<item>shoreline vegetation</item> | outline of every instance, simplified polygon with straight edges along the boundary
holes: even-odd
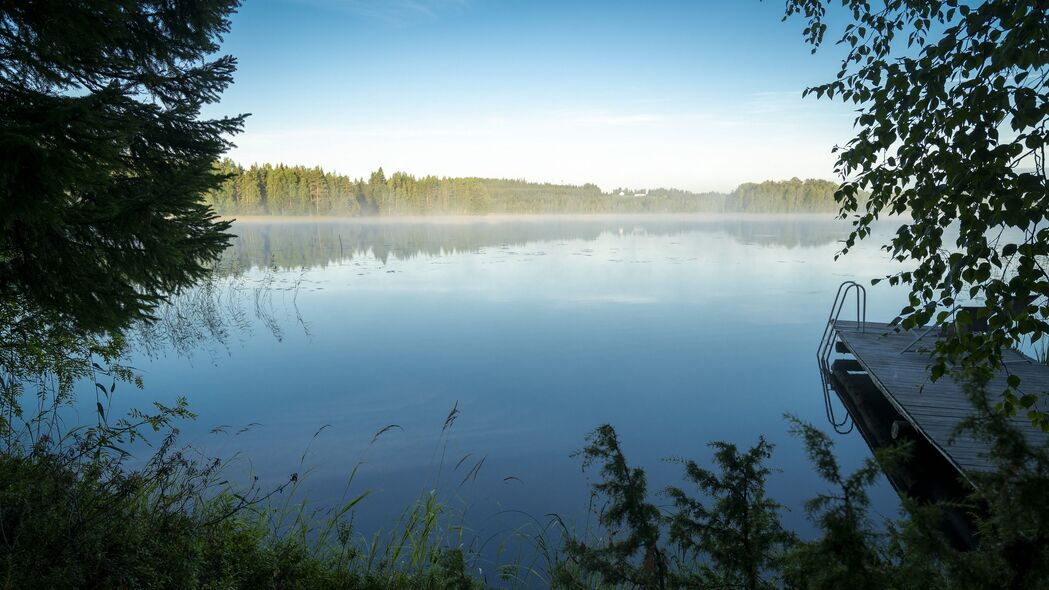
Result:
[[[849,472],[838,462],[833,438],[793,416],[785,416],[824,489],[803,504],[815,532],[803,537],[781,522],[788,508],[767,493],[767,478],[774,470],[774,446],[759,435],[753,448],[712,440],[703,462],[677,456],[666,459],[682,467],[678,486],[651,490],[644,467],[631,463],[613,427],[601,424],[586,437],[584,447],[575,454],[592,478],[590,515],[582,529],[554,514],[529,518],[521,528],[500,533],[533,547],[530,557],[516,551],[499,552],[507,561],[488,561],[463,519],[466,511],[453,508],[446,488],[427,489],[382,531],[359,531],[354,518],[375,490],[349,491],[360,464],[349,473],[345,497],[331,507],[312,504],[303,485],[306,468],[274,487],[228,479],[228,464],[177,442],[178,422],[194,418],[183,401],[84,429],[34,428],[35,419],[7,434],[22,453],[0,454],[0,478],[20,484],[0,488],[0,523],[13,541],[0,559],[0,588],[245,588],[350,590],[367,589],[598,588],[671,589],[744,588],[749,590],[847,588],[917,590],[959,588],[1044,588],[1044,507],[1014,505],[1016,495],[1045,489],[1049,456],[1010,436],[1009,420],[993,411],[982,388],[969,391],[979,418],[970,425],[981,435],[1006,442],[994,452],[997,471],[983,475],[972,497],[959,506],[974,516],[982,535],[976,548],[957,549],[938,531],[941,505],[924,505],[905,497],[899,516],[879,515],[871,507],[868,492],[883,469],[893,469],[910,459],[909,443],[879,451]],[[159,443],[143,466],[130,469],[125,444],[144,435]],[[442,430],[442,438],[459,414],[454,407]],[[128,380],[117,371],[114,383]]]
[[[830,180],[793,178],[789,180],[742,184],[729,193],[689,191],[663,188],[645,189],[619,188],[603,191],[595,184],[575,185],[531,182],[523,180],[460,177],[414,176],[400,171],[388,176],[381,167],[365,179],[328,172],[319,167],[255,164],[247,168],[229,159],[224,159],[215,165],[215,172],[225,177],[221,185],[207,193],[204,201],[222,216],[254,215],[369,218],[384,217],[572,214],[576,215],[625,214],[838,213],[839,207],[833,196],[840,185]]]
[[[386,224],[390,225],[419,223],[447,225],[489,223],[515,223],[570,222],[574,221],[591,222],[628,220],[635,219],[653,222],[665,221],[669,222],[694,220],[699,221],[712,221],[742,219],[750,221],[772,221],[784,219],[830,221],[835,218],[826,212],[778,213],[744,213],[740,212],[722,213],[708,212],[688,213],[637,212],[633,213],[545,213],[453,215],[399,215],[371,217],[364,216],[315,215],[255,214],[219,214],[217,220],[235,222],[240,224],[305,223]]]

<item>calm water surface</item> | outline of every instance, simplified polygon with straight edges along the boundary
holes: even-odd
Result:
[[[751,446],[762,433],[776,444],[771,494],[790,509],[784,520],[799,531],[808,531],[801,503],[823,488],[806,461],[800,443],[789,436],[782,414],[789,411],[828,430],[814,355],[836,287],[845,279],[866,281],[894,270],[890,260],[872,244],[836,262],[832,261],[849,226],[821,217],[637,217],[492,219],[370,222],[293,220],[237,222],[215,294],[228,321],[221,339],[190,340],[180,355],[162,342],[133,360],[147,382],[145,392],[125,392],[117,403],[128,406],[185,395],[200,418],[182,427],[183,440],[221,457],[241,453],[237,468],[274,484],[294,472],[309,471],[305,486],[313,503],[334,503],[346,493],[347,476],[363,462],[349,495],[374,489],[354,519],[363,534],[392,524],[398,512],[422,493],[437,486],[451,505],[466,508],[465,524],[485,538],[554,512],[582,524],[588,505],[588,477],[572,454],[597,424],[614,424],[630,460],[649,469],[651,490],[677,481],[680,467],[663,459],[676,456],[707,460],[713,438]],[[901,295],[878,286],[870,292],[870,318],[888,321],[903,302]],[[842,462],[853,467],[869,455],[860,436],[835,436]],[[884,480],[875,489],[875,508],[893,516],[898,503]],[[882,243],[897,224],[887,223],[872,239]],[[461,413],[448,430],[441,429],[453,407]],[[483,459],[474,477],[463,479]],[[374,441],[377,431],[397,424]]]

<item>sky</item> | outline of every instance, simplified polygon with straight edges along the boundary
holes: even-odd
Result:
[[[800,97],[804,88],[834,78],[839,61],[832,45],[812,55],[801,37],[802,21],[782,22],[782,1],[612,2],[454,0],[247,0],[234,18],[221,50],[238,58],[235,82],[206,115],[251,113],[229,156],[245,165],[268,162],[314,166],[360,178],[379,167],[420,175],[500,177],[577,184],[593,182],[605,189],[668,187],[699,191],[728,191],[742,182],[799,177],[834,178],[832,147],[851,138],[853,111],[842,103]]]

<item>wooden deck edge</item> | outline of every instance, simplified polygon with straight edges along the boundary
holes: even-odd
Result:
[[[920,424],[881,382],[878,377],[867,365],[861,357],[857,355],[845,339],[839,339],[869,376],[871,380],[882,394],[904,419],[908,421],[920,435],[945,457],[948,462],[961,474],[970,485],[976,487],[970,475],[956,460],[929,435],[925,431]],[[837,339],[839,330],[835,328],[835,336]]]

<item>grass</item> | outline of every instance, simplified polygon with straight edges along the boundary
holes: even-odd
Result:
[[[869,518],[865,491],[880,469],[873,458],[852,475],[839,470],[831,438],[794,418],[793,424],[827,490],[805,505],[820,534],[806,541],[779,527],[780,505],[765,496],[764,483],[772,447],[762,441],[749,452],[726,443],[711,443],[715,453],[711,469],[683,460],[686,488],[647,491],[644,470],[628,463],[611,426],[599,427],[582,452],[584,464],[599,469],[591,507],[595,520],[575,531],[556,517],[548,525],[528,516],[528,524],[507,534],[517,547],[531,547],[535,554],[510,553],[499,540],[496,563],[482,561],[490,542],[465,526],[465,512],[446,504],[438,490],[426,490],[385,529],[366,536],[354,528],[354,515],[366,508],[369,492],[352,493],[359,466],[349,473],[343,501],[320,510],[308,500],[305,483],[308,468],[274,488],[263,489],[254,477],[245,489],[237,489],[227,476],[230,465],[177,445],[171,421],[186,414],[182,404],[111,426],[77,429],[55,440],[29,429],[30,438],[7,438],[0,450],[0,590],[105,588],[292,589],[347,590],[365,589],[596,588],[950,588],[967,579],[975,589],[995,580],[1013,580],[1016,588],[1041,588],[1047,566],[1044,497],[1049,461],[1042,451],[1006,455],[1038,460],[1039,470],[1009,469],[1010,482],[987,481],[1005,503],[980,525],[988,541],[972,552],[956,553],[935,533],[935,506],[926,507],[933,518],[895,521],[883,532]],[[130,469],[120,445],[145,426],[169,432],[146,464]],[[440,472],[454,409],[435,450]],[[1033,556],[1021,570],[1008,560],[1018,546]],[[480,462],[458,462],[469,478]],[[671,497],[672,505],[656,506],[653,494]],[[1036,501],[1013,502],[1025,493]]]
[[[240,493],[215,481],[221,472],[213,463],[199,464],[177,451],[163,451],[141,470],[126,471],[104,459],[70,460],[71,453],[38,450],[22,453],[0,452],[0,572],[0,589],[49,588],[474,588],[484,586],[468,568],[471,557],[463,548],[462,528],[432,492],[404,510],[396,525],[367,539],[353,530],[352,515],[368,494],[361,494],[339,506],[316,512],[303,499],[300,477],[264,494],[255,487]]]
[[[174,422],[191,416],[182,400],[174,407],[157,406],[155,414],[136,413],[110,426],[101,410],[98,425],[58,434],[59,422],[39,416],[25,422],[19,433],[10,428],[0,444],[0,590],[32,588],[316,588],[320,589],[537,587],[548,585],[549,560],[555,558],[557,544],[543,537],[551,529],[534,519],[527,526],[483,540],[465,526],[465,508],[452,508],[437,489],[425,489],[387,528],[365,535],[354,527],[354,516],[367,508],[370,491],[353,492],[361,463],[348,474],[342,501],[320,508],[307,497],[309,444],[299,459],[299,471],[274,488],[263,489],[258,477],[233,475],[237,460],[219,461],[177,444]],[[144,465],[132,467],[125,447],[149,431],[169,432]],[[433,456],[438,481],[447,457],[448,434],[460,412],[454,407],[444,422]],[[455,465],[467,480],[475,477],[484,464],[482,458]],[[376,433],[371,445],[394,428],[388,427]],[[518,549],[513,553],[504,539],[511,538]],[[520,549],[534,542],[535,552]]]

